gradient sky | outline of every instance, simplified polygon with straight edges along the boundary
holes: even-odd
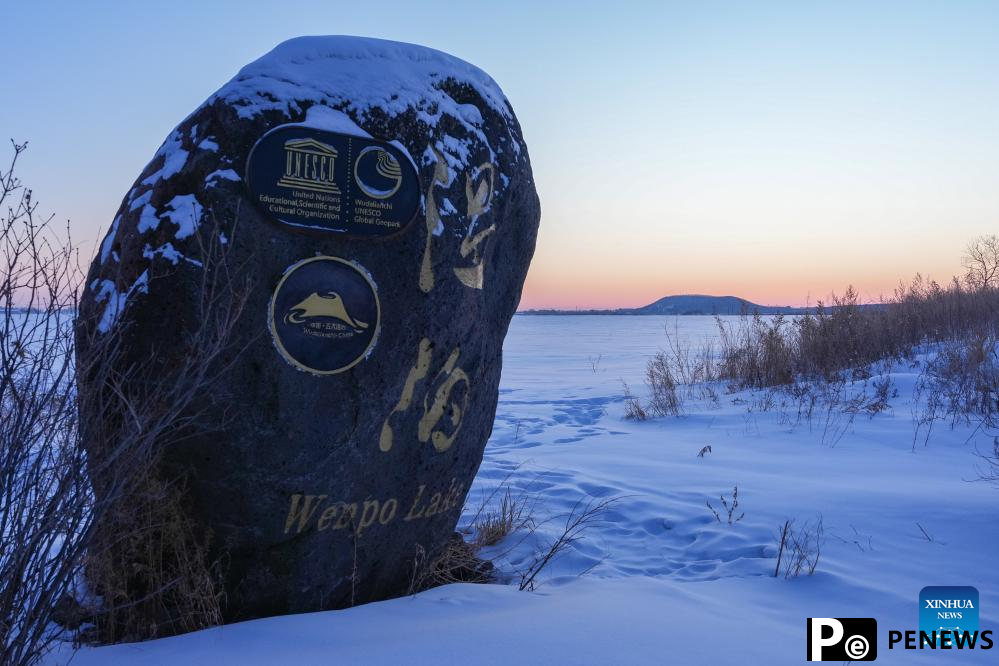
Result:
[[[90,250],[106,229],[129,186],[172,128],[244,65],[285,39],[305,34],[355,34],[413,42],[450,52],[487,70],[505,90],[523,125],[542,202],[542,228],[521,307],[634,307],[671,293],[733,294],[767,304],[804,304],[854,284],[865,298],[875,299],[918,271],[944,281],[959,271],[962,248],[976,234],[999,232],[999,2],[520,2],[353,2],[296,0],[292,2],[59,2],[7,0],[2,7],[0,135],[32,141],[20,174],[49,212],[72,220],[73,233]]]

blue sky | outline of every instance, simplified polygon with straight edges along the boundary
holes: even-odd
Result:
[[[524,306],[636,306],[672,292],[730,293],[769,303],[804,303],[853,284],[872,299],[918,271],[943,280],[960,270],[961,250],[971,236],[999,231],[999,2],[551,2],[177,2],[16,2],[3,8],[0,134],[32,142],[21,173],[48,211],[72,220],[75,237],[91,247],[107,227],[130,184],[172,128],[240,68],[284,39],[305,34],[357,34],[423,44],[455,54],[487,70],[502,86],[523,124],[544,208],[538,251],[525,292]]]

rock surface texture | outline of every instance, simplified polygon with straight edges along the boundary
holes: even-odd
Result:
[[[494,80],[475,67],[439,51],[405,44],[349,37],[309,37],[290,40],[245,68],[175,128],[128,192],[90,269],[80,317],[81,354],[106,335],[120,338],[123,364],[153,360],[166,374],[190,357],[189,336],[200,324],[206,270],[231,270],[246,297],[225,354],[211,362],[231,365],[198,407],[211,406],[188,435],[166,446],[156,473],[167,482],[182,478],[184,512],[207,541],[211,560],[223,563],[226,620],[342,607],[406,593],[418,552],[431,556],[448,543],[491,432],[498,396],[502,343],[517,304],[536,241],[540,210],[527,151],[514,111]],[[336,224],[294,225],[269,212],[245,178],[250,151],[267,132],[293,124],[283,147],[326,150],[351,178],[356,152],[343,137],[357,137],[359,145],[393,146],[373,154],[367,191],[378,201],[397,179],[414,175],[413,220],[371,235],[339,232]],[[353,196],[332,182],[333,173],[311,163],[297,178],[327,178],[318,196]],[[209,265],[208,247],[223,250],[225,266]],[[92,456],[98,463],[107,442],[89,442]],[[289,200],[310,195],[287,185]],[[338,151],[322,139],[340,135]]]

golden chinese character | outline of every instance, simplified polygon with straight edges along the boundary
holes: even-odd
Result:
[[[455,267],[454,272],[461,282],[467,286],[482,290],[484,283],[484,266],[481,256],[481,247],[484,242],[496,229],[495,223],[476,233],[472,233],[478,217],[490,209],[494,190],[495,167],[490,163],[484,163],[478,167],[478,171],[487,173],[488,177],[481,182],[473,195],[473,178],[467,174],[465,187],[469,233],[462,241],[459,252],[464,259],[471,257],[473,266]]]
[[[424,293],[428,293],[433,289],[435,280],[432,262],[432,241],[434,232],[440,222],[440,215],[437,205],[434,191],[437,184],[447,185],[448,179],[448,170],[443,155],[434,148],[431,148],[436,160],[433,178],[429,187],[426,202],[426,241],[419,281],[419,286]]]
[[[484,285],[484,265],[482,257],[482,249],[486,239],[496,231],[495,224],[476,232],[475,225],[479,217],[490,209],[494,193],[496,167],[492,163],[487,162],[480,165],[475,171],[486,176],[475,188],[472,174],[466,174],[465,191],[468,234],[462,241],[459,248],[460,257],[471,260],[471,265],[454,267],[453,271],[456,277],[466,286],[477,289],[482,289]],[[434,232],[441,223],[440,212],[436,203],[435,189],[437,185],[448,185],[448,171],[444,157],[436,148],[430,147],[436,159],[434,174],[426,198],[426,224],[427,234],[420,275],[419,286],[424,293],[429,293],[435,287],[435,277],[433,268],[432,241]]]
[[[470,380],[466,373],[456,365],[461,351],[456,347],[428,386],[424,386],[432,360],[432,343],[425,337],[419,344],[417,358],[407,377],[399,402],[384,422],[380,435],[379,448],[387,452],[394,446],[395,432],[391,422],[396,414],[408,412],[412,404],[418,385],[423,389],[423,412],[417,427],[417,440],[422,443],[430,442],[439,453],[450,448],[456,439],[469,403]],[[460,402],[454,399],[463,383]]]

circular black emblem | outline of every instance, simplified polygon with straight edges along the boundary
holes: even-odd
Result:
[[[298,262],[287,269],[274,292],[270,305],[269,324],[275,346],[284,358],[297,368],[319,375],[335,374],[347,370],[363,360],[377,338],[380,318],[380,306],[375,286],[362,267],[341,258],[326,256],[319,256]]]
[[[413,220],[419,207],[421,194],[417,171],[409,158],[397,145],[373,139],[338,133],[293,124],[275,127],[260,138],[253,148],[248,159],[245,180],[253,201],[264,212],[279,223],[292,227],[355,236],[382,236],[397,233]]]

